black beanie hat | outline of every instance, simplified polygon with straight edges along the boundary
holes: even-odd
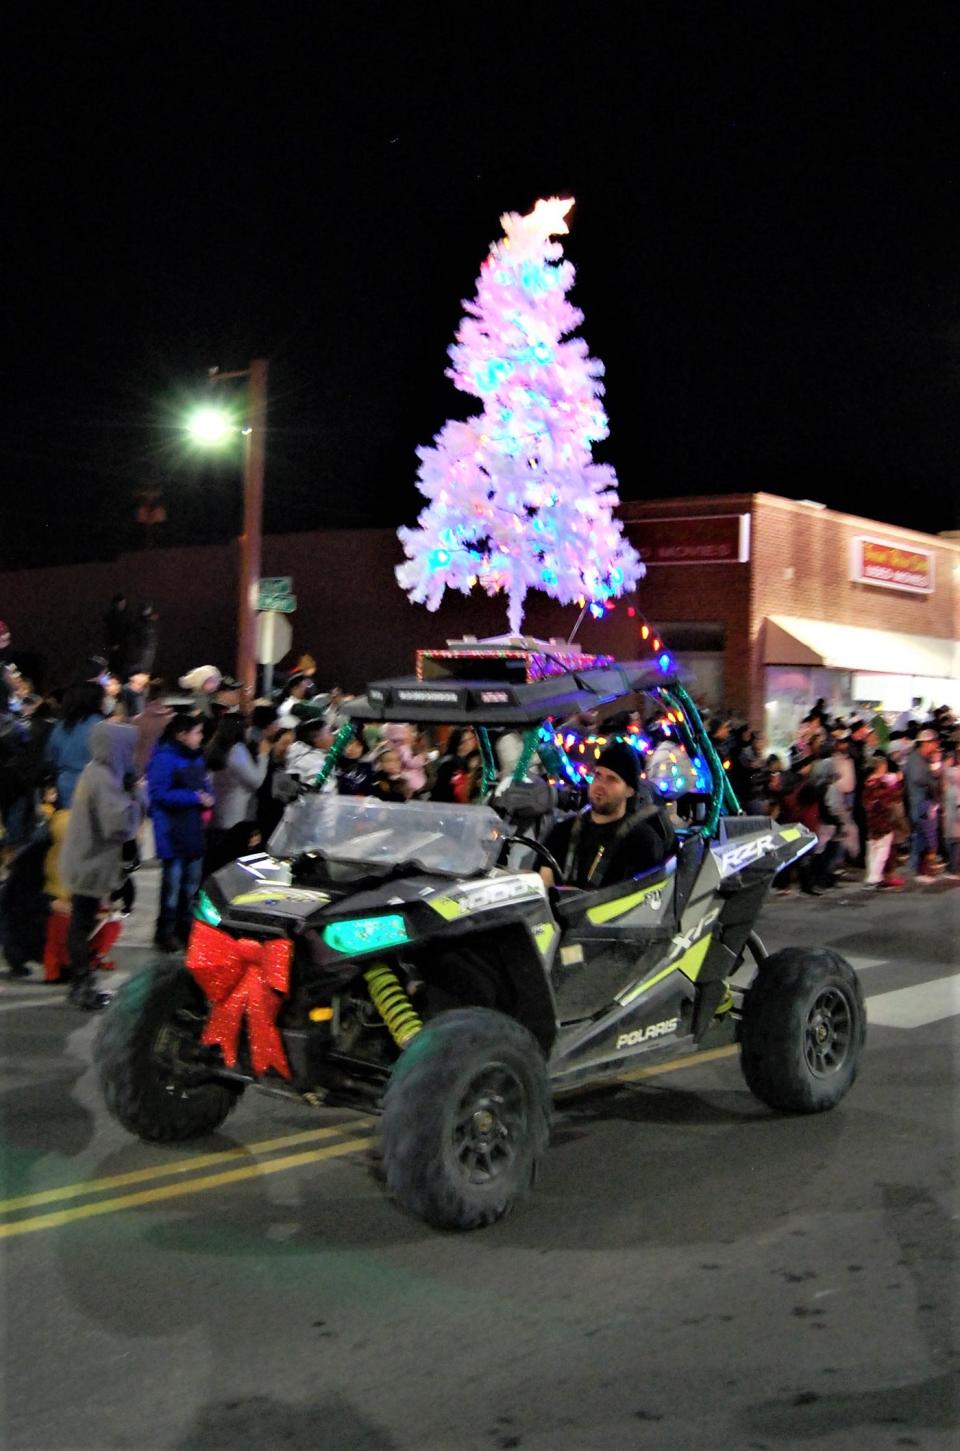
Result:
[[[625,743],[615,742],[604,749],[596,763],[596,767],[603,767],[619,776],[629,788],[636,792],[638,785],[638,770],[636,752]]]

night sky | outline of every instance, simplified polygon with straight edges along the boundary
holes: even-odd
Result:
[[[177,422],[211,365],[235,369],[259,354],[271,358],[266,524],[268,531],[413,523],[418,507],[415,448],[472,405],[444,376],[447,350],[503,210],[527,210],[539,195],[574,195],[577,203],[565,252],[579,272],[573,298],[586,314],[582,334],[606,366],[610,438],[596,453],[616,465],[623,499],[761,489],[932,531],[960,527],[960,285],[958,162],[960,11],[955,5],[638,4],[634,7],[445,5],[136,5],[22,9],[7,44],[7,297],[12,319],[4,489],[0,492],[0,565],[101,558],[144,541],[134,516],[137,489],[161,488],[169,519],[155,542],[209,542],[237,531],[238,463],[203,464],[185,455]]]

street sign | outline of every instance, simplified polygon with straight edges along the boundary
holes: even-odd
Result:
[[[265,577],[258,580],[257,601],[257,610],[262,611],[269,611],[273,610],[288,613],[296,608],[292,577]]]
[[[271,611],[260,614],[257,621],[257,660],[259,664],[271,666],[277,663],[289,652],[292,641],[292,625],[280,612]]]

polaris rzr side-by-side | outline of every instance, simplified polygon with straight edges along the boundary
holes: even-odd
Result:
[[[350,709],[355,719],[473,725],[481,747],[486,801],[480,805],[398,802],[330,794],[321,779],[289,806],[266,852],[242,858],[205,881],[184,962],[168,960],[130,979],[104,1017],[95,1052],[106,1106],[127,1129],[147,1140],[180,1140],[216,1129],[247,1085],[259,1083],[301,1099],[377,1112],[386,1184],[408,1210],[435,1226],[467,1229],[494,1222],[531,1186],[546,1148],[553,1095],[612,1081],[642,1066],[736,1038],[747,1085],[777,1111],[816,1112],[836,1105],[856,1077],[865,1031],[864,1005],[856,974],[837,953],[796,947],[767,956],[753,929],[773,876],[816,845],[808,829],[741,813],[695,707],[679,680],[647,663],[589,666],[534,680],[436,678],[377,681]],[[674,803],[671,854],[651,871],[593,890],[570,887],[543,840],[563,801],[565,723],[584,710],[630,708],[646,700],[687,768],[652,782],[655,794]],[[490,731],[520,732],[522,743],[512,782],[498,793]],[[328,775],[350,731],[343,727],[321,774]],[[558,885],[548,889],[536,868],[548,864]]]

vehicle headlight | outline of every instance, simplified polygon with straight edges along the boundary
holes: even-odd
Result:
[[[334,951],[347,955],[354,955],[389,948],[410,940],[404,919],[399,913],[374,917],[347,920],[328,924],[321,933],[324,943]]]
[[[198,895],[193,914],[197,919],[214,927],[218,926],[221,920],[221,914],[206,891],[202,889]]]

